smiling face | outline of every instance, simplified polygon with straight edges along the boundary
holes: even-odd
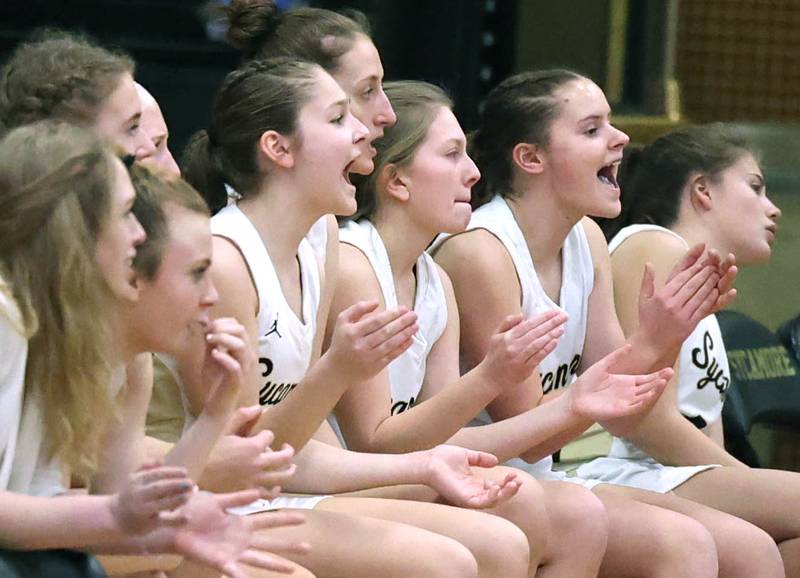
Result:
[[[169,203],[165,208],[168,220],[169,235],[163,250],[160,266],[154,278],[149,280],[139,278],[139,299],[134,317],[141,326],[140,332],[149,351],[176,355],[185,346],[190,335],[196,332],[202,332],[209,321],[208,309],[217,301],[218,296],[208,272],[211,263],[212,241],[209,217]]]
[[[152,155],[155,150],[153,144],[146,134],[141,130],[141,122],[142,108],[132,76],[128,73],[123,73],[115,90],[104,100],[97,113],[93,127],[93,131],[100,137],[105,139],[126,155],[131,155],[139,159]]]
[[[614,127],[610,121],[611,110],[602,90],[588,78],[569,82],[556,91],[554,97],[560,102],[560,111],[550,127],[549,144],[541,153],[545,162],[544,174],[548,175],[551,188],[559,198],[567,210],[581,216],[614,217],[620,213],[620,191],[616,179],[617,169],[622,157],[622,152],[629,140],[628,136]]]
[[[136,252],[136,247],[145,240],[145,232],[131,210],[135,199],[135,192],[126,169],[118,159],[112,158],[113,169],[111,203],[108,216],[102,222],[96,245],[96,259],[113,294],[120,298],[132,301],[137,300],[137,292],[133,283],[134,275],[132,265]]]
[[[431,124],[423,141],[415,153],[409,165],[397,171],[409,193],[408,210],[412,212],[414,220],[432,234],[463,232],[471,217],[470,196],[471,189],[481,176],[475,164],[466,152],[466,138],[455,116],[449,108],[442,106]]]
[[[349,98],[352,113],[368,130],[367,138],[361,143],[361,153],[352,167],[352,172],[365,175],[371,174],[374,169],[373,159],[376,153],[372,145],[373,141],[382,136],[385,128],[396,123],[396,117],[391,105],[383,89],[383,79],[384,73],[379,54],[372,41],[367,36],[358,36],[350,50],[340,57],[337,70],[332,73],[334,78]]]
[[[777,221],[781,214],[780,210],[767,196],[763,175],[755,158],[749,153],[745,153],[736,163],[721,172],[716,179],[706,179],[708,197],[710,201],[710,209],[704,215],[705,224],[712,237],[712,244],[721,251],[734,253],[739,264],[751,264],[763,262],[770,258],[774,239],[777,232]]]
[[[361,154],[367,130],[350,112],[346,95],[330,75],[320,69],[312,97],[301,109],[298,116],[298,127],[294,140],[297,144],[294,166],[299,186],[308,194],[309,201],[320,214],[349,215],[356,211],[355,189],[348,177],[355,159]]]

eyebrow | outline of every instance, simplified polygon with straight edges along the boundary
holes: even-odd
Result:
[[[603,115],[595,114],[585,117],[579,121],[581,123],[592,120],[602,120],[607,117],[610,117],[610,113],[608,113],[605,118]]]
[[[380,77],[376,74],[371,74],[371,75],[364,77],[359,80],[358,80],[356,84],[359,84],[365,81],[371,81],[376,82],[380,81]]]
[[[747,173],[751,176],[755,177],[760,180],[759,181],[763,183],[764,181],[764,176],[758,173]]]
[[[342,107],[346,108],[349,102],[349,98],[345,98],[335,102],[328,106],[327,109],[329,110],[333,109],[337,107]]]
[[[134,122],[139,122],[141,118],[142,115],[141,110],[133,115],[129,118],[126,124],[128,124]]]

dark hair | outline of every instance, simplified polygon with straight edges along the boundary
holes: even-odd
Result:
[[[227,36],[228,42],[241,51],[245,59],[259,59],[280,56],[315,62],[331,73],[338,68],[338,59],[350,49],[354,41],[360,35],[370,37],[368,22],[362,13],[352,10],[340,13],[318,8],[300,8],[281,13],[273,0],[232,0],[226,9],[229,25]]]
[[[490,92],[482,106],[478,129],[470,135],[469,153],[477,165],[483,177],[473,188],[472,203],[474,208],[481,206],[497,194],[512,196],[512,151],[518,143],[533,143],[546,147],[549,143],[549,132],[553,121],[561,111],[561,104],[555,93],[566,84],[583,79],[582,75],[568,70],[554,69],[519,73],[504,80]]]
[[[127,55],[110,51],[95,44],[83,37],[64,32],[48,30],[40,33],[33,39],[18,46],[0,71],[0,132],[39,120],[54,118],[78,124],[92,124],[102,103],[118,86],[121,75],[134,72],[134,63]]]
[[[146,233],[146,240],[137,247],[137,252],[133,265],[138,275],[147,280],[153,280],[158,273],[163,257],[163,251],[169,241],[169,228],[167,210],[169,204],[206,216],[210,216],[208,205],[194,188],[181,178],[137,164],[132,167],[130,171],[132,182],[136,192],[136,199],[133,206],[133,211]]]
[[[397,123],[385,128],[383,136],[374,142],[377,153],[374,160],[375,168],[369,176],[352,175],[357,188],[356,196],[359,209],[352,219],[371,218],[378,208],[377,184],[381,174],[387,165],[406,166],[411,163],[416,152],[425,139],[429,129],[442,107],[453,109],[453,102],[441,88],[421,81],[397,81],[386,83],[384,89],[389,100],[397,115]]]
[[[209,130],[200,131],[193,136],[184,152],[181,165],[184,178],[202,194],[214,213],[227,204],[226,184],[234,188],[236,192],[245,197],[256,192],[264,176],[263,168],[259,166],[257,150],[259,141],[264,131],[273,130],[285,135],[294,134],[300,109],[311,97],[321,69],[315,64],[282,58],[252,61],[227,75],[215,98]]]
[[[669,227],[677,220],[683,189],[693,173],[701,173],[715,181],[721,172],[733,165],[745,154],[753,152],[751,146],[743,136],[731,128],[720,123],[680,129],[658,138],[645,148],[640,147],[626,150],[618,178],[622,193],[622,212],[617,218],[605,220],[600,223],[607,238],[611,239],[623,227],[633,224],[646,223]]]

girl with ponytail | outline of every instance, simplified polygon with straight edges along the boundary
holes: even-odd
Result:
[[[690,244],[703,243],[723,254],[732,253],[739,265],[762,263],[769,259],[781,211],[768,198],[763,174],[751,145],[733,129],[720,123],[677,130],[657,139],[624,162],[619,180],[623,192],[623,211],[620,217],[604,224],[608,235],[616,307],[624,333],[630,335],[639,323],[635,304],[640,295],[633,273],[651,262],[658,284]],[[662,492],[698,465],[715,463],[722,466],[693,475],[674,488],[675,494],[742,518],[767,531],[779,545],[787,577],[800,575],[800,558],[794,545],[800,535],[796,500],[800,479],[796,473],[746,467],[724,450],[721,411],[730,378],[728,361],[718,323],[713,314],[702,319],[695,330],[683,341],[675,368],[675,377],[660,400],[637,428],[613,442],[610,455],[581,467],[579,474],[616,484]],[[753,500],[741,500],[734,496],[751,495]]]
[[[501,82],[486,98],[473,147],[487,186],[476,195],[477,208],[465,233],[441,240],[435,257],[452,279],[462,328],[462,354],[468,367],[476,365],[486,353],[494,328],[505,316],[522,312],[528,316],[559,307],[569,316],[558,344],[524,385],[498,397],[488,406],[488,419],[495,421],[518,415],[544,402],[554,403],[614,350],[618,351],[608,370],[617,373],[644,373],[672,366],[681,344],[702,318],[726,305],[734,297],[731,287],[735,272],[731,258],[722,261],[714,251],[703,257],[703,245],[696,245],[668,268],[656,287],[652,269],[630,271],[642,288],[638,306],[640,325],[625,338],[615,311],[607,245],[599,228],[589,217],[614,217],[620,212],[620,193],[616,172],[629,137],[612,126],[610,108],[601,89],[587,78],[570,71],[550,70],[520,73]],[[600,569],[600,576],[667,575],[742,577],[782,575],[782,564],[773,540],[759,528],[740,519],[673,494],[634,490],[576,476],[569,479],[591,488],[605,505],[610,522],[608,547]],[[601,420],[602,426],[622,437],[634,432],[657,399],[655,395],[637,415]],[[564,477],[552,469],[552,461],[533,463],[538,456],[530,452],[515,464],[546,480]],[[554,435],[548,448],[557,449],[591,425],[587,420],[564,436]],[[636,543],[644,538],[660,555],[644,557],[636,554]],[[712,467],[702,464],[684,474],[689,477]],[[742,552],[750,548],[758,549],[758,561]],[[689,540],[673,540],[679,535]]]
[[[281,58],[251,61],[228,75],[218,93],[208,131],[195,139],[185,174],[214,205],[226,204],[225,184],[242,198],[220,210],[212,219],[214,261],[210,273],[220,295],[211,315],[237,318],[245,327],[248,341],[257,349],[258,363],[244,375],[240,404],[259,403],[267,408],[254,424],[253,433],[269,428],[274,434],[276,447],[288,444],[297,449],[295,473],[282,489],[296,494],[253,504],[247,512],[280,508],[305,510],[306,524],[298,529],[275,529],[271,533],[291,539],[301,537],[312,545],[311,553],[291,558],[318,576],[373,576],[378,566],[386,576],[525,576],[529,549],[524,534],[510,522],[487,514],[437,504],[370,498],[325,496],[392,485],[420,484],[458,506],[490,507],[511,497],[519,489],[512,476],[495,482],[472,474],[471,466],[494,466],[496,457],[448,445],[401,455],[364,454],[342,450],[325,420],[347,388],[374,376],[410,345],[410,337],[417,329],[415,314],[402,307],[376,312],[377,301],[360,301],[337,315],[326,353],[320,355],[338,264],[338,233],[333,215],[350,215],[356,210],[355,191],[348,176],[360,156],[367,132],[350,112],[346,95],[329,74],[316,64]],[[197,369],[207,343],[199,339],[178,359],[179,373],[187,388],[190,421],[209,394]],[[499,546],[484,543],[483,532],[491,532]]]

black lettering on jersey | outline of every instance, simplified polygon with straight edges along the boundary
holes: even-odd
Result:
[[[702,390],[711,383],[723,397],[730,383],[730,377],[725,375],[723,369],[719,367],[718,359],[712,355],[715,345],[712,337],[707,330],[703,336],[703,344],[702,348],[693,348],[691,356],[693,364],[699,369],[705,370],[706,376],[700,379],[696,384],[697,388]]]
[[[274,368],[274,363],[268,358],[262,357],[258,360],[260,365],[264,366],[264,371],[262,371],[261,376],[264,377],[268,377],[272,372]]]
[[[707,426],[707,422],[703,417],[699,416],[689,416],[683,415],[689,421],[696,427],[701,430]]]
[[[276,405],[286,398],[297,385],[297,383],[280,383],[268,381],[260,390],[259,395],[259,401],[260,405]]]
[[[259,394],[259,401],[260,405],[275,405],[284,399],[297,385],[296,383],[280,383],[268,381],[261,387]],[[266,357],[262,357],[258,360],[263,369],[261,376],[266,378],[270,376],[274,369],[274,364],[272,360]]]
[[[414,406],[416,402],[416,398],[411,397],[409,401],[398,401],[393,403],[391,407],[391,415],[395,415],[401,413]]]
[[[581,354],[576,354],[570,362],[559,365],[554,371],[548,372],[540,375],[543,393],[546,394],[552,391],[565,387],[571,383],[572,379],[576,374],[580,365],[581,359]]]

